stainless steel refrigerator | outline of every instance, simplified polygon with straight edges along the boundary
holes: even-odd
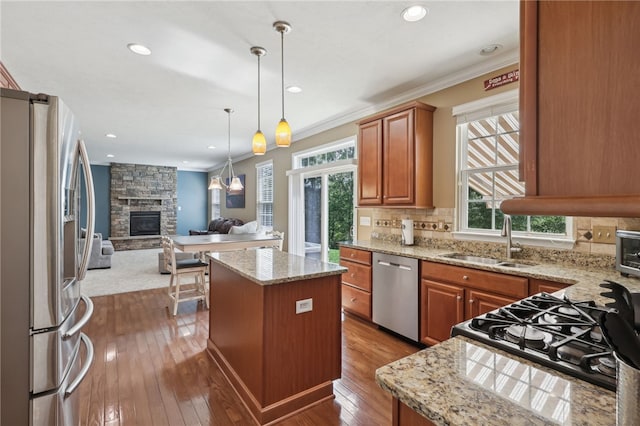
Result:
[[[80,294],[80,284],[86,273],[94,226],[94,202],[91,172],[84,144],[81,140],[78,124],[72,113],[58,97],[1,89],[0,188],[0,376],[0,425],[79,425],[79,396],[76,388],[89,370],[93,357],[93,348],[90,340],[81,330],[93,312],[92,300]],[[86,179],[86,224],[80,224],[80,179]],[[80,249],[81,227],[86,226],[87,243]]]

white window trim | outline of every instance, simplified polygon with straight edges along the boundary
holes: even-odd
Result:
[[[256,218],[259,222],[258,224],[261,230],[266,231],[272,231],[274,226],[264,226],[260,221],[260,216],[259,212],[260,200],[258,199],[259,189],[258,191],[259,181],[259,175],[258,170],[263,167],[270,166],[272,167],[272,184],[273,182],[273,160],[268,160],[255,164],[256,172]],[[275,187],[272,187],[272,193],[275,200]],[[273,208],[274,200],[272,202],[272,210]]]
[[[517,89],[456,106],[452,108],[452,114],[456,119],[458,124],[477,120],[485,117],[503,114],[518,108],[518,88]],[[453,238],[457,240],[491,242],[504,242],[505,238],[501,237],[499,231],[493,230],[489,231],[462,229],[463,225],[466,227],[467,208],[464,195],[465,186],[462,181],[461,167],[465,160],[466,155],[459,143],[456,143],[456,177],[457,181],[455,198],[457,205],[457,214],[455,220]],[[512,241],[524,245],[538,247],[565,249],[573,249],[576,241],[573,235],[573,218],[566,216],[566,223],[567,235],[551,234],[547,235],[539,234],[534,235],[520,231],[512,231]],[[461,138],[458,126],[456,126],[456,140],[460,142]]]
[[[342,146],[347,147],[353,144],[356,148],[354,152],[355,159],[357,156],[357,141],[356,136],[353,136],[345,138],[319,146],[295,152],[292,153],[292,161],[291,166],[293,170],[301,169],[300,164],[301,158],[306,156],[322,154],[322,153],[334,151],[341,148]],[[306,170],[314,167],[320,167],[325,165],[323,164],[319,165],[302,168]],[[353,161],[349,159],[327,164],[338,164],[343,161]]]

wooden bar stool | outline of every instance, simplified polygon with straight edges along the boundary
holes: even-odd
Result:
[[[193,300],[203,300],[208,310],[209,306],[209,292],[208,285],[205,279],[205,273],[208,268],[208,264],[199,259],[192,259],[176,260],[173,242],[169,237],[162,236],[162,244],[164,255],[165,269],[171,272],[171,276],[168,291],[168,295],[171,302],[169,308],[175,317],[177,313],[178,305],[181,302]],[[192,276],[194,281],[182,283],[181,280],[185,276]]]

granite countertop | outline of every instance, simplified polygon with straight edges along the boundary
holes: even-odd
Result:
[[[540,365],[464,337],[455,337],[435,346],[399,360],[380,368],[376,372],[376,381],[384,389],[417,412],[438,425],[571,425],[615,425],[616,407],[616,393],[581,380],[576,379]]]
[[[376,372],[376,381],[383,389],[437,425],[521,425],[573,424],[606,425],[615,424],[616,406],[616,393],[603,388],[462,336],[457,336],[439,344],[379,368]],[[595,300],[599,305],[613,301],[600,295],[604,290],[598,286],[604,280],[612,280],[620,283],[633,292],[640,292],[640,280],[636,278],[625,278],[612,268],[591,269],[541,263],[524,268],[509,268],[441,257],[453,251],[372,241],[359,241],[342,244],[350,247],[520,276],[567,283],[572,285],[556,293],[577,300]]]
[[[223,266],[260,285],[271,285],[341,274],[348,270],[339,265],[291,254],[272,248],[257,249],[212,253],[207,254],[213,262]]]

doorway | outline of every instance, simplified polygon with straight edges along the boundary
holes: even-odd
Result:
[[[339,263],[339,242],[353,239],[354,171],[329,172],[316,176],[304,178],[304,238],[305,256],[328,262]]]
[[[292,154],[293,169],[287,172],[289,179],[289,252],[299,255],[327,262],[339,263],[339,242],[355,239],[354,231],[356,175],[357,165],[355,158],[355,136],[319,147]]]

